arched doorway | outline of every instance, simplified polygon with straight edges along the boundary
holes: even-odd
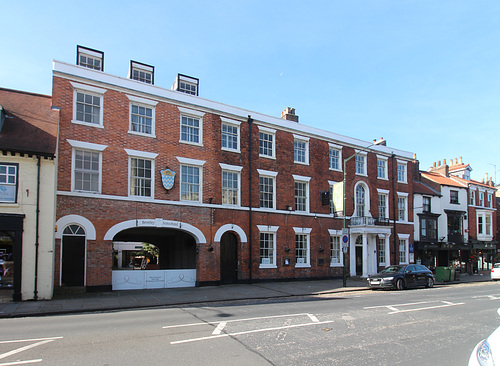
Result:
[[[85,286],[85,241],[86,241],[84,229],[78,225],[73,224],[68,226],[63,230],[62,241],[61,285],[66,286]]]
[[[221,284],[225,284],[236,283],[238,279],[238,241],[236,235],[227,231],[221,238],[220,243],[220,264]]]

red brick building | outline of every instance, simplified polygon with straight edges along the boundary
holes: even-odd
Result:
[[[103,53],[78,46],[78,66],[55,61],[53,69],[53,105],[61,108],[58,156],[56,259],[56,286],[80,286],[117,289],[186,286],[251,281],[341,277],[343,272],[342,231],[345,223],[350,230],[346,265],[349,274],[366,276],[383,266],[412,260],[413,227],[411,206],[413,177],[416,171],[413,154],[385,146],[385,141],[377,141],[377,145],[300,124],[294,110],[287,107],[279,119],[198,97],[198,79],[179,74],[171,90],[154,85],[154,67],[131,61],[128,78],[103,73]],[[345,177],[346,200],[343,211],[342,183]]]

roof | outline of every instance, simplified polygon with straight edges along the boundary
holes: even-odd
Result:
[[[424,183],[423,182],[414,180],[413,189],[414,193],[417,194],[423,194],[428,195],[441,196],[440,192],[430,187]]]
[[[472,184],[477,186],[487,188],[491,190],[493,190],[497,189],[497,188],[487,183],[477,181],[470,179],[472,180],[467,180],[459,177],[453,176],[452,178],[468,186]]]
[[[37,155],[50,156],[55,156],[57,141],[57,137],[59,117],[59,109],[52,109],[50,96],[2,88],[0,88],[0,104],[3,108],[6,116],[0,132],[0,150]]]
[[[449,172],[452,172],[464,170],[468,169],[468,170],[472,171],[472,169],[469,164],[465,164],[461,163],[461,164],[450,165],[449,168]]]
[[[218,114],[223,113],[226,117],[241,120],[250,117],[258,124],[266,125],[272,128],[277,128],[308,136],[312,136],[336,143],[340,143],[355,148],[370,148],[370,151],[390,156],[394,154],[401,158],[413,161],[413,153],[381,145],[373,145],[371,141],[367,142],[295,122],[236,107],[180,92],[141,82],[113,75],[83,67],[53,60],[53,75],[95,85],[99,84],[106,88],[115,88],[141,94],[153,99],[160,98],[197,109],[211,110]]]
[[[421,172],[421,175],[426,178],[432,181],[441,185],[457,187],[462,188],[467,188],[468,186],[467,181],[459,178],[457,177],[447,177],[441,173]],[[457,178],[459,179],[454,179]]]

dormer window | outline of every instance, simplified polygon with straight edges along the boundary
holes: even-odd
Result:
[[[178,74],[176,79],[172,87],[172,91],[173,90],[181,92],[192,95],[198,96],[199,86],[199,79],[185,75],[181,74]]]
[[[94,70],[103,71],[104,53],[100,51],[81,46],[77,46],[77,65],[89,68]]]
[[[135,80],[149,84],[154,84],[154,66],[149,65],[141,63],[134,61],[130,61],[129,78]]]

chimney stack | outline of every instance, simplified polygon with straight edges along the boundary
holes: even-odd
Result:
[[[295,114],[295,110],[294,108],[286,107],[281,113],[281,119],[284,119],[289,121],[298,122],[299,117],[296,115]]]

